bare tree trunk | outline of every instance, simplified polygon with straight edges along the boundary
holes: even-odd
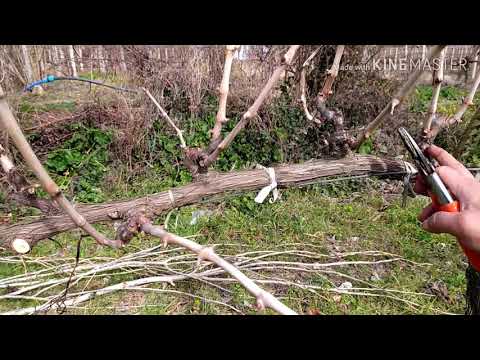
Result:
[[[83,50],[82,46],[79,46],[78,49],[79,66],[80,71],[82,72],[84,71],[83,54]]]
[[[48,46],[46,46],[46,56],[47,56],[46,60],[48,64],[51,64],[53,62],[52,51],[52,47]]]
[[[103,46],[98,46],[97,49],[97,54],[99,66],[99,69],[102,74],[105,74],[106,72],[106,68],[104,55],[104,51]]]
[[[472,69],[472,73],[471,78],[474,79],[475,79],[477,69],[479,58],[479,49],[477,48],[473,51],[475,52]]]
[[[42,48],[40,52],[40,56],[38,60],[39,62],[39,69],[40,73],[39,74],[42,79],[45,75],[46,68],[45,64],[46,58],[47,56],[45,47],[43,48]]]
[[[42,77],[41,72],[40,59],[41,59],[39,46],[37,45],[35,45],[32,47],[33,51],[32,64],[32,68],[34,76],[33,76],[35,79],[40,78]]]
[[[65,66],[65,54],[62,46],[60,46],[58,47],[59,55],[59,61],[58,70],[61,74],[64,70]]]
[[[121,46],[119,47],[120,57],[120,68],[122,72],[127,73],[128,70],[127,67],[125,59],[125,55],[124,51],[123,46]]]
[[[69,62],[72,76],[76,77],[78,76],[77,71],[75,60],[75,55],[73,45],[68,45]]]
[[[203,182],[197,182],[141,198],[90,205],[79,205],[75,208],[90,224],[124,218],[128,212],[145,209],[157,216],[170,209],[196,203],[205,199],[221,196],[227,193],[249,191],[263,188],[271,184],[271,178],[264,169],[257,169],[217,174],[207,177]],[[337,160],[316,160],[294,165],[281,165],[274,168],[276,180],[278,187],[301,186],[320,182],[326,177],[347,175],[352,177],[359,176],[386,176],[390,178],[402,178],[406,173],[405,161],[357,155],[356,157]],[[75,229],[77,226],[68,215],[63,214],[56,216],[47,216],[31,222],[8,225],[0,225],[0,246],[12,250],[12,241],[17,238],[25,239],[31,248],[41,240],[46,239],[59,233]]]
[[[28,83],[30,83],[34,81],[34,75],[32,66],[31,59],[27,45],[21,45],[21,48],[24,66],[26,78]],[[43,89],[41,86],[37,85],[32,89],[33,93],[37,94],[41,94],[43,93]]]
[[[52,59],[54,64],[53,64],[56,68],[59,64],[59,55],[57,46],[53,46],[52,49]]]
[[[27,45],[21,45],[21,49],[22,53],[25,75],[28,83],[34,82],[34,78],[33,71],[31,63],[31,59]]]

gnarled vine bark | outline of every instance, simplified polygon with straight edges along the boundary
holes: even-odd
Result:
[[[154,215],[159,215],[171,209],[196,203],[207,199],[225,195],[227,193],[235,193],[260,189],[271,184],[271,179],[264,169],[255,169],[224,173],[220,173],[206,177],[203,181],[199,181],[186,185],[141,198],[98,204],[79,204],[75,209],[90,223],[107,222],[126,218],[129,211],[134,211],[144,207]],[[294,165],[283,165],[274,167],[275,176],[278,187],[301,186],[321,182],[324,178],[334,176],[362,177],[367,176],[378,176],[392,178],[402,178],[406,173],[405,163],[400,160],[386,159],[370,156],[358,156],[350,158],[335,160],[316,160]],[[13,250],[12,241],[17,238],[25,239],[31,248],[40,241],[69,230],[75,229],[77,226],[70,217],[63,214],[53,216],[44,216],[30,222],[21,222],[10,225],[0,225],[0,246],[6,249]]]

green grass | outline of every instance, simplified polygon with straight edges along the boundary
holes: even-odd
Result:
[[[95,70],[91,72],[89,71],[79,72],[78,77],[86,79],[99,81],[114,85],[118,85],[125,82],[126,80],[125,76],[122,74],[117,74],[109,72],[110,73],[102,74],[99,70]]]
[[[468,90],[459,88],[454,86],[443,86],[440,91],[437,109],[437,113],[450,116],[455,114],[455,112],[459,104],[461,104],[462,98],[468,94]],[[417,85],[410,107],[410,112],[427,113],[433,94],[433,90],[431,85]],[[478,99],[477,95],[476,99]]]
[[[54,111],[68,111],[70,112],[75,110],[76,106],[75,101],[65,101],[49,103],[34,103],[29,100],[21,103],[19,107],[19,111],[24,114],[33,113],[47,112]]]
[[[400,208],[398,198],[388,203],[379,192],[372,187],[362,192],[355,192],[353,200],[347,195],[334,197],[324,194],[333,189],[318,185],[305,189],[282,190],[282,198],[277,203],[248,206],[255,194],[251,193],[240,197],[231,197],[222,201],[181,208],[170,215],[169,230],[182,236],[197,235],[196,240],[203,244],[231,244],[227,247],[219,247],[219,254],[232,254],[244,251],[271,250],[295,244],[295,248],[311,250],[313,244],[317,252],[329,253],[328,237],[335,236],[337,245],[344,251],[380,250],[397,254],[411,261],[433,264],[429,266],[410,266],[400,263],[389,264],[376,286],[405,291],[424,292],[425,286],[435,281],[441,281],[447,286],[452,302],[448,303],[436,297],[415,297],[415,302],[421,304],[421,308],[416,310],[395,300],[382,297],[367,297],[344,295],[336,299],[333,293],[323,292],[316,294],[297,288],[276,288],[286,303],[300,313],[306,313],[311,309],[327,314],[433,314],[435,309],[456,313],[463,313],[465,284],[463,258],[453,238],[447,235],[434,235],[424,232],[416,219],[419,210],[427,203],[421,197],[409,202],[407,208]],[[119,292],[92,300],[80,309],[72,309],[68,313],[89,314],[163,314],[167,313],[198,314],[225,314],[234,312],[224,306],[208,303],[179,294]],[[108,256],[117,257],[129,252],[157,244],[159,240],[145,236],[134,240],[122,251],[97,246],[89,237],[83,244],[81,257]],[[33,257],[55,253],[63,246],[72,257],[75,252],[75,244],[79,231],[58,235],[56,239],[60,245],[52,241],[44,241],[32,251]],[[195,280],[187,280],[166,288],[190,293],[214,300],[223,301],[222,291]],[[247,314],[256,314],[252,306],[254,299],[238,284],[221,284],[232,291],[229,303]],[[366,281],[372,276],[372,266],[356,266],[338,270]],[[344,280],[338,279],[328,280],[318,275],[298,274],[303,280],[316,285],[331,287],[330,280],[338,286]],[[200,219],[196,225],[189,224],[193,210],[207,207],[215,211],[212,216]],[[0,277],[21,273],[24,269],[22,265],[11,265],[1,264]],[[0,302],[0,311],[31,305],[31,301],[4,301]],[[133,279],[135,275],[110,276],[107,284]],[[108,226],[99,226],[108,235],[113,235],[113,229]],[[124,303],[130,304],[131,308],[122,308]],[[162,224],[165,216],[156,219]]]

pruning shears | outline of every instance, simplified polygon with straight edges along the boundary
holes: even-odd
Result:
[[[435,170],[435,167],[432,161],[426,156],[412,137],[404,127],[400,127],[398,131],[418,170],[427,185],[428,189],[427,192],[431,199],[435,211],[458,212],[460,211],[460,206],[459,201],[455,200]]]
[[[405,128],[399,127],[398,131],[417,168],[418,171],[423,178],[427,186],[427,192],[432,201],[434,212],[440,211],[451,212],[451,213],[460,212],[460,204],[458,200],[456,200],[447,188],[436,171],[436,167],[431,159],[425,155],[418,145]],[[459,243],[471,264],[478,271],[480,271],[480,253],[474,252],[470,249],[463,246],[463,245],[460,241]]]

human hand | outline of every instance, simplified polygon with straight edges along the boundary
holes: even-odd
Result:
[[[445,150],[437,146],[433,145],[425,149],[429,155],[437,160],[440,166],[436,170],[442,180],[453,195],[460,203],[460,212],[455,213],[440,211],[436,212],[431,204],[422,210],[418,218],[422,223],[423,228],[428,231],[434,233],[448,233],[455,236],[462,245],[477,252],[480,252],[480,184],[464,166]],[[423,195],[427,195],[427,188],[423,179],[418,175],[414,189],[415,192]]]

